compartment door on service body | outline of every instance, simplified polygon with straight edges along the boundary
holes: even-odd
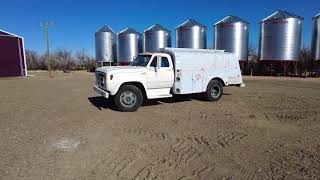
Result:
[[[203,74],[203,69],[199,70],[194,70],[192,74],[192,91],[193,93],[197,93],[202,92],[203,80],[204,77],[203,76],[204,72]]]

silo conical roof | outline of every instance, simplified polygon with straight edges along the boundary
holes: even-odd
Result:
[[[206,28],[206,26],[200,23],[193,19],[189,19],[187,20],[175,28],[186,27],[192,27],[197,26]]]
[[[281,19],[290,18],[294,18],[303,19],[302,17],[286,11],[282,10],[279,10],[275,12],[269,16],[262,20],[262,22],[265,21],[273,19]]]
[[[107,25],[103,25],[98,31],[99,32],[109,32],[114,33],[114,31],[108,26]]]
[[[141,34],[139,33],[132,28],[125,28],[125,29],[119,32],[119,34]]]
[[[313,19],[318,18],[320,17],[320,13],[316,15],[313,17]]]
[[[229,15],[227,16],[221,20],[214,24],[215,25],[222,23],[232,23],[239,22],[247,24],[249,24],[249,22],[245,21],[238,17],[231,15]]]
[[[157,31],[161,31],[172,32],[159,24],[154,24],[156,25],[153,25],[145,30],[144,32]]]

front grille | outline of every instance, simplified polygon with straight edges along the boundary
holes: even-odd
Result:
[[[96,72],[96,85],[101,88],[105,89],[106,87],[106,85],[105,82],[106,84],[105,79],[105,74],[100,72]]]

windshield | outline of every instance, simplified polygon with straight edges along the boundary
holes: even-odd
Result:
[[[131,64],[131,66],[143,66],[143,67],[147,66],[147,65],[149,62],[151,58],[151,55],[138,55],[133,61]]]

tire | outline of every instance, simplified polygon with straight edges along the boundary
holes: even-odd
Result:
[[[223,91],[223,86],[221,82],[217,80],[211,80],[208,85],[207,88],[206,92],[204,94],[205,99],[209,101],[217,101],[222,97]]]
[[[141,105],[143,101],[143,97],[141,92],[136,86],[130,85],[125,85],[121,87],[120,88],[117,93],[114,97],[114,105],[116,106],[117,110],[124,112],[133,112],[137,110]]]

